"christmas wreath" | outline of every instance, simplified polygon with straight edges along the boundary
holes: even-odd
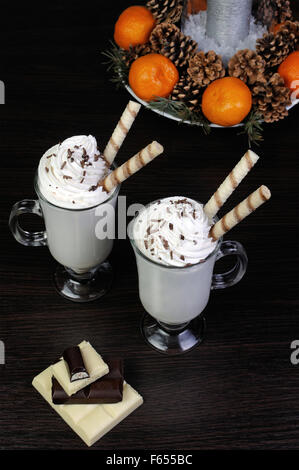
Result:
[[[108,59],[107,63],[113,74],[112,80],[119,86],[129,86],[138,97],[146,102],[151,109],[170,114],[179,120],[201,125],[205,131],[209,132],[211,123],[223,126],[244,125],[242,132],[247,133],[249,141],[257,143],[262,137],[262,121],[269,123],[282,119],[288,115],[288,109],[299,88],[299,22],[294,20],[288,0],[261,0],[255,3],[252,11],[254,22],[263,31],[263,35],[255,40],[255,47],[238,50],[225,61],[221,55],[213,50],[202,51],[196,40],[184,32],[183,23],[193,18],[203,15],[206,8],[206,0],[189,1],[179,0],[150,0],[143,6],[128,7],[120,16],[115,26],[114,37],[111,48],[103,53]],[[223,96],[228,102],[222,104]],[[192,11],[195,4],[197,11]]]

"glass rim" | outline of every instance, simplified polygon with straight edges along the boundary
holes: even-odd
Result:
[[[108,202],[115,196],[117,197],[120,190],[121,184],[118,184],[113,192],[108,198],[101,202],[92,206],[81,208],[77,208],[65,207],[59,206],[49,201],[42,193],[39,187],[38,182],[38,168],[35,173],[34,182],[34,188],[36,193],[38,197],[51,206],[61,210],[65,210],[77,212],[81,211],[85,211],[96,208],[97,207]],[[114,162],[111,166],[114,170],[118,167],[117,166]]]
[[[134,238],[130,236],[130,230],[128,233],[131,244],[133,248],[137,253],[139,255],[147,261],[153,264],[166,269],[179,270],[184,270],[191,269],[202,264],[203,264],[217,252],[224,237],[220,237],[217,241],[215,249],[205,258],[197,263],[191,265],[181,266],[174,266],[166,265],[155,260],[151,259],[143,253],[137,245]],[[145,205],[143,211],[150,206],[154,204],[159,201],[167,198],[158,199],[149,203]],[[130,222],[129,225],[132,224],[133,227],[137,218],[142,212],[138,212]],[[191,198],[187,198],[199,203],[197,204],[201,204],[203,203]],[[219,219],[215,216],[213,219],[216,223]],[[133,234],[133,229],[132,232]]]

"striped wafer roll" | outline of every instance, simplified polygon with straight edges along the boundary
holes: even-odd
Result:
[[[143,149],[141,151],[111,173],[103,180],[99,182],[98,186],[102,186],[105,191],[109,192],[116,186],[125,180],[145,166],[160,154],[162,153],[164,149],[162,145],[155,141],[154,141]]]
[[[105,159],[108,164],[111,165],[115,158],[122,144],[134,121],[140,109],[141,105],[133,101],[129,101],[112,135],[109,140],[103,153]]]
[[[256,191],[251,194],[231,211],[228,213],[213,226],[209,232],[209,236],[215,240],[217,240],[254,211],[271,197],[271,192],[266,186],[262,185]]]
[[[204,211],[208,217],[212,219],[218,212],[223,205],[236,188],[255,164],[260,157],[250,150],[249,149],[226,178],[204,207]]]

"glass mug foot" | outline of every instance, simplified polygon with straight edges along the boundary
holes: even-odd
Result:
[[[70,269],[60,265],[59,264],[54,275],[54,284],[57,291],[60,295],[69,300],[76,302],[87,302],[95,300],[101,297],[107,293],[111,287],[113,278],[112,268],[110,263],[106,261],[99,266],[83,274],[79,274]]]
[[[150,314],[145,313],[141,322],[141,330],[144,338],[149,345],[158,352],[169,355],[178,355],[189,351],[202,342],[206,328],[206,321],[203,315],[200,315],[191,321],[180,325],[169,325],[159,322],[149,315]]]

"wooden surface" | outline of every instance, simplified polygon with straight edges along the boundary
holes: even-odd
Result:
[[[277,124],[265,126],[264,143],[256,150],[262,159],[225,206],[226,211],[263,183],[272,189],[272,199],[227,236],[245,245],[249,259],[248,272],[239,285],[221,292],[213,292],[206,313],[208,328],[204,344],[182,357],[166,357],[155,352],[145,344],[140,334],[139,325],[143,310],[138,297],[135,259],[127,239],[116,242],[112,257],[115,273],[114,287],[102,300],[81,306],[62,299],[54,290],[51,278],[56,265],[46,248],[30,248],[19,245],[8,232],[7,223],[12,204],[21,199],[34,197],[33,182],[34,173],[43,152],[58,141],[77,134],[94,134],[102,149],[129,97],[125,91],[116,92],[99,52],[107,47],[112,34],[114,22],[121,10],[134,2],[120,1],[115,4],[99,2],[97,11],[91,3],[53,2],[41,7],[37,17],[31,17],[33,10],[28,2],[16,8],[12,1],[1,6],[13,17],[1,28],[6,47],[1,48],[1,78],[6,84],[6,105],[1,107],[0,145],[1,157],[0,215],[1,219],[1,299],[0,338],[6,346],[6,367],[0,369],[0,449],[85,449],[85,445],[49,407],[31,386],[32,378],[59,356],[65,347],[87,339],[103,354],[124,356],[126,378],[144,397],[144,405],[95,445],[95,449],[275,449],[299,448],[299,367],[290,363],[290,343],[299,338],[298,317],[298,126],[299,106],[290,113],[290,117]],[[165,154],[122,186],[122,194],[126,194],[128,204],[135,202],[146,203],[157,198],[179,194],[206,201],[247,148],[246,139],[233,130],[215,130],[206,138],[200,129],[179,125],[143,109],[119,154],[118,162],[122,162],[152,140],[157,140],[165,146]]]

